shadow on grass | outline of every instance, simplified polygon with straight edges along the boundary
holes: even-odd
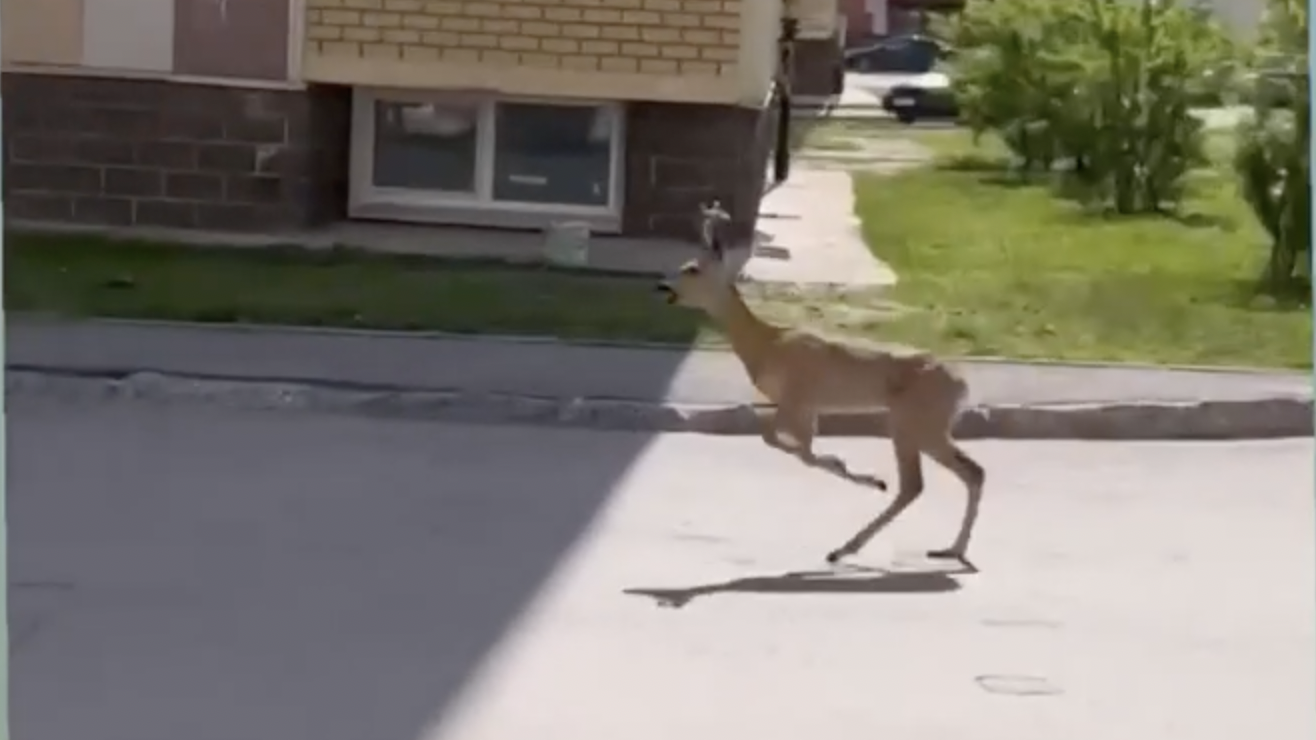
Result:
[[[644,278],[660,277],[660,272],[649,273],[593,267],[575,267],[547,262],[538,253],[515,259],[473,255],[447,256],[374,250],[340,244],[321,248],[290,244],[275,244],[250,247],[183,245],[139,239],[123,239],[84,234],[34,233],[6,230],[6,246],[21,250],[61,251],[76,259],[78,251],[86,249],[112,250],[119,259],[143,260],[152,259],[178,259],[180,255],[196,259],[240,261],[248,265],[310,267],[364,267],[381,266],[386,268],[453,272],[489,270],[514,271],[593,277]]]
[[[1049,179],[1038,173],[1013,168],[1007,159],[1003,157],[976,153],[943,155],[934,160],[933,166],[940,171],[947,172],[980,175],[975,181],[980,184],[998,188],[1015,189],[1040,187],[1048,184]]]
[[[1163,215],[1168,218],[1185,227],[1196,229],[1217,229],[1227,231],[1237,231],[1240,225],[1236,219],[1225,215],[1194,212],[1171,212]]]
[[[810,136],[820,127],[832,120],[830,111],[822,110],[806,109],[792,113],[789,135],[789,147],[792,152],[802,149],[808,142]]]
[[[935,159],[933,166],[939,170],[954,172],[1002,174],[1011,172],[1008,161],[1003,158],[977,153],[957,154],[940,156]]]
[[[634,340],[687,345],[694,343],[707,326],[696,313],[668,308],[652,291],[657,274],[579,269],[548,264],[532,254],[516,260],[387,253],[351,248],[186,246],[84,235],[7,233],[5,302],[8,309],[77,317],[104,317],[222,323],[277,324],[387,330],[528,335],[577,340]]]
[[[903,133],[913,130],[923,130],[928,127],[894,124],[890,120],[878,117],[839,117],[830,110],[805,109],[793,113],[789,140],[791,150],[811,149],[819,151],[858,151],[865,148],[862,140],[880,136],[889,136],[897,138]]]
[[[1312,307],[1312,284],[1310,278],[1297,277],[1289,281],[1278,285],[1268,283],[1262,279],[1238,280],[1232,284],[1229,296],[1231,305],[1251,311],[1273,313],[1300,313],[1309,312]]]
[[[842,151],[854,149],[854,145],[843,136],[850,129],[853,121],[837,119],[829,109],[808,108],[791,113],[791,128],[788,140],[792,154],[805,149]],[[820,134],[835,132],[837,138],[820,137]]]
[[[1006,156],[974,152],[943,155],[934,160],[934,168],[947,172],[979,174],[978,183],[993,187],[1011,189],[1048,188],[1054,197],[1079,205],[1081,210],[1072,213],[1071,217],[1077,220],[1169,220],[1185,227],[1197,229],[1216,229],[1231,232],[1238,230],[1240,225],[1236,219],[1227,215],[1190,211],[1186,212],[1169,208],[1147,214],[1122,214],[1104,205],[1092,205],[1102,199],[1094,196],[1094,187],[1080,179],[1074,171],[1060,168],[1051,171],[1025,170],[1014,166]],[[1189,189],[1180,202],[1188,202],[1194,193],[1200,194],[1201,184],[1188,182]]]

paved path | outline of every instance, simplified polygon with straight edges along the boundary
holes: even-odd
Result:
[[[741,270],[742,274],[758,282],[864,287],[893,285],[898,277],[887,265],[875,257],[864,240],[860,222],[854,211],[854,187],[850,174],[817,167],[813,161],[799,161],[787,182],[773,189],[764,198],[757,227],[758,232],[754,254]]]
[[[973,443],[992,481],[975,552],[979,575],[947,575],[916,554],[949,538],[963,500],[943,473],[930,472],[928,498],[845,571],[821,571],[821,555],[886,500],[803,468],[752,440],[476,427],[144,405],[78,406],[18,401],[10,407],[9,502],[13,736],[20,738],[423,740],[754,738],[764,740],[900,738],[904,740],[1222,740],[1311,738],[1314,640],[1311,441],[1217,444]],[[890,471],[885,443],[829,442],[829,451]],[[658,608],[654,596],[684,600],[683,609]]]
[[[122,372],[147,371],[250,380],[285,380],[430,390],[462,390],[547,397],[619,399],[705,405],[733,405],[757,400],[737,360],[727,352],[629,348],[343,332],[254,330],[122,323],[78,323],[14,320],[9,323],[7,353],[10,366]],[[971,381],[974,401],[981,404],[1043,404],[1116,401],[1248,400],[1274,397],[1311,398],[1310,376],[1299,373],[1245,373],[1169,371],[1154,368],[1098,367],[972,362],[963,366]]]

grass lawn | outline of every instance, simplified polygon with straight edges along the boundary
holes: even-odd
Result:
[[[1000,154],[988,144],[973,168],[956,167],[974,148],[962,131],[923,131],[917,138],[939,155],[935,165],[894,175],[856,175],[857,209],[869,247],[896,270],[900,282],[887,296],[908,310],[892,323],[851,326],[846,329],[961,355],[1310,368],[1312,363],[1312,317],[1308,300],[1283,301],[1256,295],[1251,286],[1264,261],[1266,237],[1236,192],[1232,175],[1223,165],[1194,174],[1192,198],[1179,218],[1110,218],[1090,213],[1057,198],[1044,185],[1021,185],[982,165]]]
[[[699,312],[668,306],[654,290],[655,277],[512,265],[498,261],[396,255],[349,250],[311,250],[299,248],[205,248],[122,240],[84,234],[64,235],[9,232],[5,235],[6,269],[5,301],[7,309],[77,317],[105,317],[221,323],[245,323],[540,336],[579,340],[637,341],[706,346],[724,346],[725,338]],[[842,299],[830,289],[750,284],[741,289],[765,317],[786,325],[865,322],[885,306],[875,295],[862,300]]]
[[[347,250],[259,249],[205,249],[106,239],[93,236],[8,233],[4,241],[7,260],[5,298],[7,309],[49,312],[63,315],[158,319],[205,322],[237,322],[553,336],[576,339],[633,339],[687,344],[710,341],[709,331],[692,312],[672,310],[655,295],[652,278],[600,275],[484,262],[373,254]]]
[[[797,116],[793,122],[794,130],[793,134],[794,148],[815,151],[833,151],[850,152],[863,150],[863,139],[871,135],[875,127],[866,121],[806,116]]]

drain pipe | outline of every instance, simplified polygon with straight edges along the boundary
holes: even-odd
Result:
[[[8,595],[9,591],[7,556],[7,525],[6,504],[7,492],[4,483],[0,482],[0,578],[4,586],[0,589],[0,634],[5,638],[0,644],[0,739],[7,740],[11,737],[9,712],[10,682],[10,656]],[[6,472],[7,464],[5,439],[7,423],[5,417],[7,413],[5,399],[0,395],[0,473]],[[4,263],[6,259],[3,248],[4,234],[0,228],[0,285],[4,280]],[[0,360],[4,354],[4,307],[0,304]],[[0,194],[0,220],[4,219],[3,195]],[[4,133],[0,130],[0,142]],[[0,181],[0,193],[4,191]]]
[[[794,62],[794,45],[798,30],[798,20],[794,18],[782,18],[779,40],[779,52],[780,56],[776,83],[778,108],[773,169],[774,184],[779,185],[789,177],[791,162],[791,124],[792,114],[791,85]]]

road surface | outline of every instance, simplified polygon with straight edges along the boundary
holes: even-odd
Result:
[[[13,734],[23,740],[427,740],[753,738],[1044,740],[1304,738],[1313,736],[1313,446],[1309,440],[1227,444],[973,443],[990,473],[974,576],[943,573],[917,553],[949,542],[962,498],[946,475],[932,471],[926,500],[845,570],[823,571],[822,557],[886,499],[803,467],[751,440],[471,426],[119,402],[93,406],[20,398],[10,403],[10,511]],[[825,447],[874,472],[890,472],[884,441],[830,440]]]

